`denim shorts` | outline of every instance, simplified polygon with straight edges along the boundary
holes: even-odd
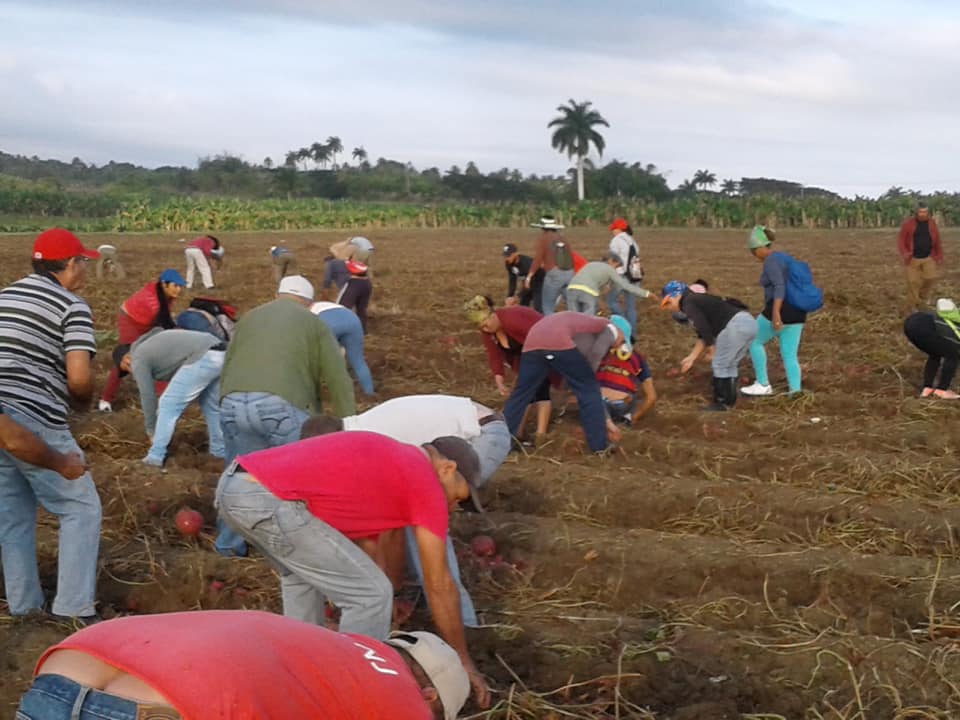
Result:
[[[181,716],[172,707],[152,704],[144,704],[87,687],[61,675],[46,674],[38,676],[23,697],[15,716],[16,720],[180,720]]]

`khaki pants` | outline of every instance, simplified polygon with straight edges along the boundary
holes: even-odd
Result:
[[[906,273],[908,292],[908,307],[922,310],[930,304],[933,287],[939,275],[935,261],[931,257],[920,259],[912,258],[906,267]]]
[[[273,259],[274,280],[278,282],[284,277],[297,274],[297,262],[295,256],[291,253],[283,253]]]

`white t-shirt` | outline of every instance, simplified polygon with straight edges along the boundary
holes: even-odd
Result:
[[[415,445],[422,445],[442,436],[454,436],[469,440],[480,435],[479,418],[490,414],[490,410],[473,402],[470,398],[444,395],[412,395],[389,400],[359,415],[343,417],[343,430],[352,431],[360,430],[374,432],[390,437],[398,441]]]
[[[343,306],[333,302],[321,301],[316,301],[310,308],[311,312],[318,315],[324,311],[337,308],[342,308]]]

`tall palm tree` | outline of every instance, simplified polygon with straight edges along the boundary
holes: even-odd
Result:
[[[307,161],[313,158],[312,148],[303,147],[305,148],[300,148],[297,152],[297,159],[303,162],[304,166],[303,165],[304,172],[307,168]]]
[[[360,163],[362,163],[368,159],[368,153],[363,146],[358,146],[353,149],[352,153],[352,157]]]
[[[330,158],[331,156],[334,170],[337,167],[336,158],[337,153],[343,152],[343,145],[340,138],[336,136],[329,136],[326,141],[326,146],[330,153]]]
[[[717,180],[716,174],[709,171],[709,170],[704,169],[702,170],[697,170],[692,178],[692,182],[695,187],[700,188],[712,187],[716,184]]]
[[[310,156],[317,165],[325,167],[326,163],[330,160],[331,154],[329,146],[315,141],[310,147]]]
[[[721,189],[722,193],[729,196],[736,195],[739,190],[739,183],[732,179],[725,179],[721,185]]]
[[[605,146],[605,139],[594,127],[601,126],[609,127],[609,123],[595,110],[591,108],[592,104],[589,100],[579,103],[570,98],[568,105],[560,105],[556,110],[562,114],[548,123],[548,128],[555,128],[551,140],[552,147],[561,152],[566,152],[569,158],[577,157],[577,184],[578,198],[581,202],[584,198],[584,162],[592,144],[601,157]]]
[[[291,150],[286,153],[284,165],[292,168],[296,166],[296,163],[299,158],[298,155],[298,151]]]

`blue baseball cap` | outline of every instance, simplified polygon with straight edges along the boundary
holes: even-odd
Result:
[[[627,343],[631,342],[632,330],[630,325],[626,318],[620,315],[615,314],[609,317],[610,322],[621,331]]]
[[[667,297],[677,295],[682,295],[687,289],[687,285],[681,281],[673,280],[665,284],[660,295],[663,297]]]
[[[177,270],[169,268],[162,271],[159,278],[161,283],[171,283],[184,288],[186,284],[185,281]]]

